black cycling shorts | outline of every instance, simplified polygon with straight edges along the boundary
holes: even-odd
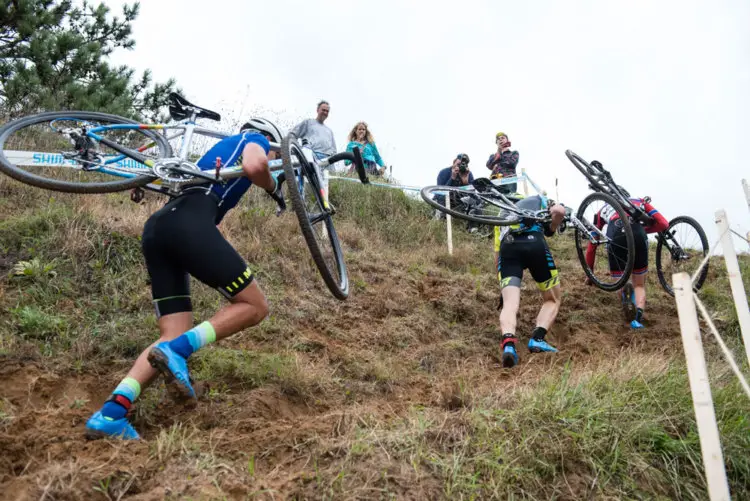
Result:
[[[627,243],[626,236],[621,223],[619,219],[607,225],[607,237],[613,241],[608,247],[608,257],[610,270],[612,277],[618,277],[623,274],[623,270],[627,261]],[[631,223],[631,227],[633,231],[635,252],[635,259],[632,274],[639,275],[647,273],[648,269],[648,238],[644,228],[640,223]]]
[[[220,291],[226,298],[232,298],[252,282],[253,276],[245,261],[221,234],[215,223],[218,210],[218,201],[215,195],[201,192],[183,195],[170,201],[161,209],[153,214],[145,223],[142,241],[142,248],[151,282],[153,300],[155,305],[157,317],[178,312],[192,311],[190,296],[189,275],[194,277],[205,284]]]
[[[514,286],[520,287],[524,268],[528,269],[541,291],[547,291],[560,284],[559,274],[545,239],[541,232],[532,231],[515,234],[509,231],[503,238],[499,245],[498,270],[498,277],[503,287]]]

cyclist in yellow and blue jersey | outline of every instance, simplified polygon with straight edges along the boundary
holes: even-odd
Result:
[[[261,118],[253,118],[241,128],[240,133],[223,139],[211,148],[196,164],[203,170],[212,171],[219,166],[241,165],[244,176],[227,182],[209,182],[186,189],[150,217],[145,224],[142,240],[142,248],[151,283],[152,294],[161,337],[142,352],[128,373],[101,408],[90,417],[86,424],[86,438],[116,437],[126,439],[138,439],[139,435],[127,419],[128,412],[143,388],[161,372],[184,398],[196,399],[186,361],[198,349],[259,323],[268,315],[268,306],[265,297],[246,262],[223,236],[216,226],[254,183],[263,189],[278,203],[280,212],[286,208],[280,188],[284,178],[274,179],[269,170],[268,160],[275,158],[268,141],[281,142],[281,133],[273,123]],[[219,291],[229,302],[208,320],[194,327],[190,291],[190,276]]]
[[[553,323],[559,310],[561,299],[559,275],[545,238],[553,235],[564,218],[565,208],[559,204],[548,206],[548,198],[538,195],[520,199],[515,205],[520,208],[535,211],[548,209],[551,215],[551,222],[544,224],[536,222],[529,224],[523,222],[516,225],[495,228],[495,260],[501,288],[501,300],[500,327],[503,335],[501,345],[501,355],[503,367],[514,367],[518,362],[516,330],[517,316],[520,304],[520,289],[524,269],[528,269],[541,292],[544,301],[536,320],[536,324],[527,345],[530,352],[556,352],[556,349],[545,341],[545,336]]]

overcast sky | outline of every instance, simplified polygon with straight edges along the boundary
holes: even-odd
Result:
[[[316,102],[324,98],[332,104],[327,124],[333,129],[339,149],[345,149],[348,132],[359,119],[367,121],[385,160],[401,183],[421,186],[435,183],[437,173],[461,151],[469,154],[474,175],[488,175],[484,164],[494,149],[495,132],[506,131],[529,175],[553,196],[557,177],[561,202],[575,206],[587,194],[586,182],[563,154],[569,148],[590,160],[598,158],[633,195],[651,195],[654,205],[669,219],[678,215],[692,215],[715,238],[714,211],[725,207],[733,227],[744,233],[750,230],[750,214],[742,193],[741,178],[750,179],[750,161],[746,147],[750,130],[750,5],[747,0],[670,0],[466,1],[438,4],[433,1],[335,1],[149,0],[141,3],[141,14],[134,24],[135,50],[117,52],[114,61],[141,69],[150,68],[158,81],[174,76],[188,99],[241,121],[253,110],[288,125],[314,115]],[[118,12],[121,0],[106,1]]]

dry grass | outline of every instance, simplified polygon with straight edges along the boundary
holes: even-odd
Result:
[[[222,231],[249,261],[270,301],[271,315],[261,325],[201,351],[190,364],[204,391],[198,406],[187,410],[173,403],[160,383],[145,391],[135,407],[134,424],[145,439],[140,443],[84,442],[82,425],[157,332],[138,238],[144,221],[163,202],[153,196],[136,206],[123,194],[82,197],[44,192],[0,178],[0,246],[0,304],[4,313],[0,328],[0,449],[0,488],[8,499],[659,499],[704,499],[705,488],[673,303],[651,278],[646,332],[635,335],[621,324],[616,297],[586,287],[569,234],[550,241],[564,282],[563,309],[549,339],[562,350],[557,356],[521,354],[521,365],[509,372],[498,366],[497,291],[490,243],[456,229],[455,256],[446,256],[443,223],[431,220],[429,209],[398,192],[333,183],[331,198],[340,210],[336,222],[346,253],[353,293],[345,303],[331,298],[313,265],[293,215],[274,218],[272,203],[256,191],[222,223]],[[732,490],[738,499],[749,496],[750,475],[748,410],[728,372],[712,362],[712,377]],[[714,266],[705,295],[737,349],[736,320],[726,300],[726,278],[720,266]],[[527,278],[518,328],[523,339],[531,330],[540,300]],[[215,292],[194,282],[196,320],[207,318],[223,303]],[[21,278],[9,273],[16,262],[35,260],[31,273]]]

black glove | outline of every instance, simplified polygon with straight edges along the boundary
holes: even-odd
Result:
[[[286,205],[285,203],[281,186],[285,180],[285,174],[281,173],[276,179],[276,188],[272,191],[267,191],[267,194],[277,203],[277,207],[276,216],[280,216],[286,209]]]

